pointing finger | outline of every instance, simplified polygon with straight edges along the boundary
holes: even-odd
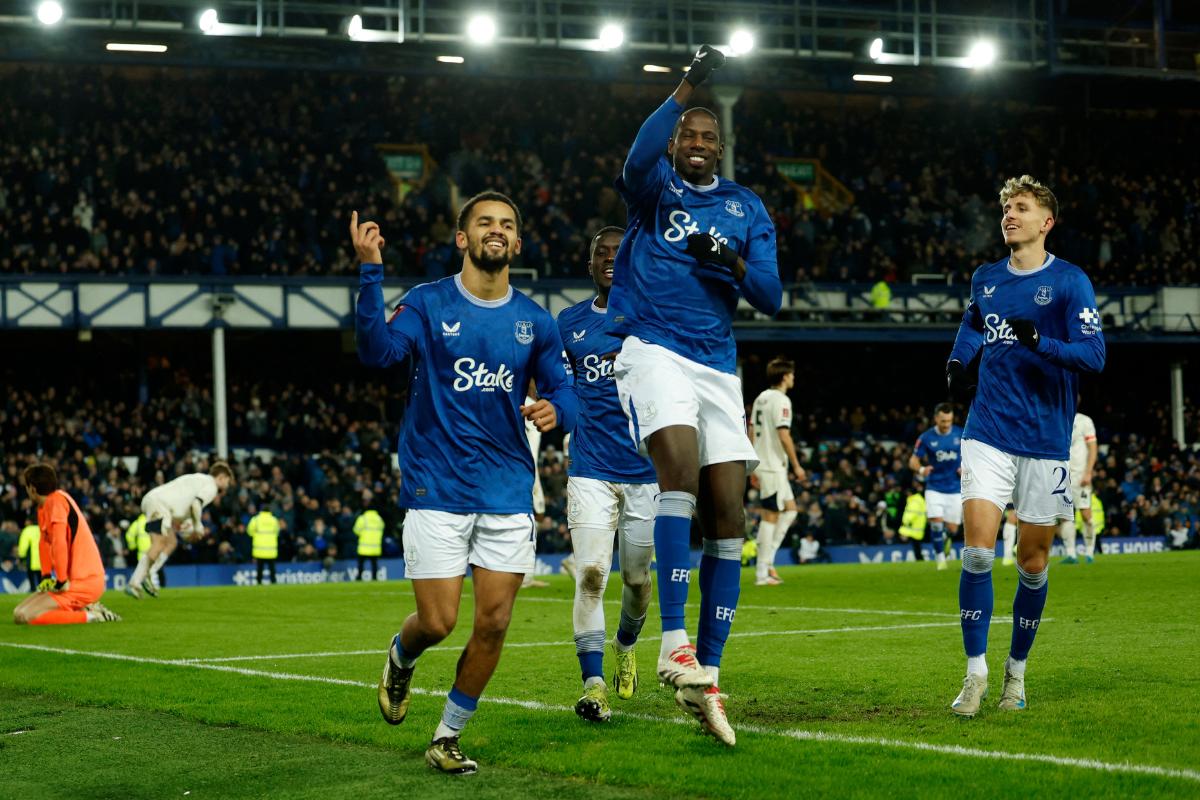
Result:
[[[351,216],[350,227],[352,239],[357,242],[358,226],[358,215],[356,210],[353,210]]]

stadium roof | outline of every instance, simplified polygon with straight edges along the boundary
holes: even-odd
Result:
[[[203,4],[189,0],[66,0],[56,11],[57,0],[0,0],[0,58],[23,60],[81,56],[75,41],[164,46],[203,62],[205,50],[235,55],[235,60],[252,60],[264,54],[286,52],[294,62],[310,63],[309,55],[322,44],[337,43],[350,67],[358,60],[353,48],[387,48],[385,58],[402,58],[401,52],[440,48],[445,55],[466,59],[488,49],[592,52],[619,51],[625,59],[653,62],[656,55],[685,54],[703,41],[739,48],[752,47],[748,58],[943,69],[977,68],[992,65],[985,55],[993,53],[997,69],[1139,77],[1200,78],[1200,5],[1164,2],[983,2],[968,0],[855,0],[840,4],[811,0],[662,0],[658,2],[597,2],[593,0],[488,0],[475,4],[449,0],[385,0],[381,6],[317,0],[228,0]],[[490,30],[495,37],[488,43],[475,42],[472,34]],[[246,45],[219,49],[217,39],[237,39]],[[134,52],[147,58],[155,52],[135,47]]]

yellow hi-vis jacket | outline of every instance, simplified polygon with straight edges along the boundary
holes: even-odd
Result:
[[[385,526],[383,519],[377,511],[369,509],[360,514],[356,520],[353,529],[354,534],[358,537],[357,551],[359,556],[375,557],[380,556]]]
[[[18,557],[26,562],[29,571],[40,572],[41,568],[40,555],[40,529],[37,524],[25,526],[20,532],[18,546]]]
[[[926,505],[923,495],[918,491],[910,494],[906,502],[899,531],[900,535],[913,540],[923,540],[925,533],[926,521]]]
[[[125,532],[126,548],[139,558],[149,550],[151,545],[150,535],[145,528],[147,520],[145,514],[141,514],[128,526]]]
[[[279,520],[268,510],[263,510],[252,518],[247,527],[247,533],[252,537],[252,555],[254,559],[273,560],[278,557],[278,541],[280,529]]]
[[[1106,520],[1104,506],[1098,495],[1094,491],[1091,496],[1091,505],[1093,529],[1098,535],[1104,533]],[[1077,529],[1083,530],[1085,524],[1080,509],[1076,509],[1075,520]]]

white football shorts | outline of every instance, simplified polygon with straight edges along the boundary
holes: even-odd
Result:
[[[626,337],[614,365],[614,374],[622,407],[629,421],[630,435],[642,454],[646,454],[645,441],[650,435],[666,427],[681,425],[698,430],[700,466],[744,460],[748,473],[758,465],[758,458],[746,432],[741,380],[737,377],[694,362],[658,345],[652,344],[635,337]]]
[[[532,514],[510,514],[456,513],[425,509],[409,510],[403,523],[403,540],[406,577],[412,579],[433,579],[466,575],[468,564],[499,572],[528,573],[534,570],[536,558],[536,525]]]
[[[944,493],[931,490],[926,490],[924,495],[926,503],[926,515],[928,519],[940,519],[949,524],[959,525],[962,521],[962,505],[963,495],[959,493]]]
[[[656,483],[618,483],[583,477],[569,477],[567,488],[568,525],[572,529],[583,527],[619,531],[623,537],[635,545],[653,546],[653,529],[656,512],[656,499],[660,489]]]
[[[173,517],[169,505],[147,495],[143,499],[141,503],[141,511],[146,517],[147,522],[161,521],[161,526],[158,533],[164,535],[172,531]],[[155,535],[154,531],[148,531],[151,535]]]
[[[754,473],[759,483],[759,499],[765,509],[772,511],[784,511],[788,502],[794,500],[794,494],[787,471],[769,470],[759,468]]]
[[[1074,518],[1074,508],[1067,464],[1066,460],[1041,459],[1012,455],[980,441],[964,439],[962,443],[962,500],[983,499],[993,502],[1003,511],[1009,503],[1013,505],[1019,520],[1036,525],[1052,525],[1058,520],[1069,520]]]
[[[1073,495],[1075,507],[1078,511],[1091,510],[1092,487],[1088,486],[1084,487],[1080,486],[1075,482],[1077,479],[1073,477],[1072,479]]]

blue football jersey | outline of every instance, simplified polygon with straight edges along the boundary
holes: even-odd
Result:
[[[740,295],[765,314],[775,315],[783,299],[778,272],[775,227],[760,199],[748,189],[720,177],[704,188],[686,183],[674,170],[662,150],[684,108],[671,97],[643,124],[630,151],[617,186],[628,206],[627,231],[616,257],[608,314],[614,317],[614,333],[619,336],[634,335],[704,365],[730,374],[736,371],[736,349],[731,325]],[[743,258],[748,272],[739,284],[725,268],[701,265],[686,251],[688,234],[709,233],[736,251]]]
[[[934,468],[926,478],[926,488],[940,493],[955,494],[960,492],[961,484],[959,470],[961,463],[961,442],[963,431],[961,427],[953,425],[947,434],[940,434],[935,426],[918,437],[914,450],[915,456]]]
[[[579,403],[579,416],[571,438],[569,476],[623,483],[651,483],[657,479],[651,461],[639,454],[628,418],[621,407],[613,374],[613,361],[602,357],[614,351],[614,341],[611,335],[612,318],[589,299],[564,310],[558,316],[559,331],[573,371]]]
[[[540,394],[555,406],[560,426],[570,431],[575,425],[578,403],[556,324],[548,312],[511,286],[507,297],[488,302],[468,294],[458,275],[412,288],[390,318],[384,315],[381,264],[361,266],[359,298],[356,311],[357,345],[360,358],[367,366],[386,367],[412,357],[413,375],[398,448],[401,473],[400,506],[411,509],[430,509],[458,513],[531,513],[534,466],[520,409],[531,377],[535,380]]]
[[[1076,405],[1079,372],[1100,372],[1105,364],[1106,348],[1092,283],[1079,267],[1048,254],[1045,263],[1037,269],[1020,271],[1010,267],[1008,258],[981,267],[973,274],[971,294],[950,358],[967,365],[982,348],[978,388],[967,419],[962,438],[982,441],[1012,455],[1058,460],[1067,460]],[[1009,323],[1013,319],[1029,319],[1036,325],[1040,340],[1036,352],[1020,344]]]

